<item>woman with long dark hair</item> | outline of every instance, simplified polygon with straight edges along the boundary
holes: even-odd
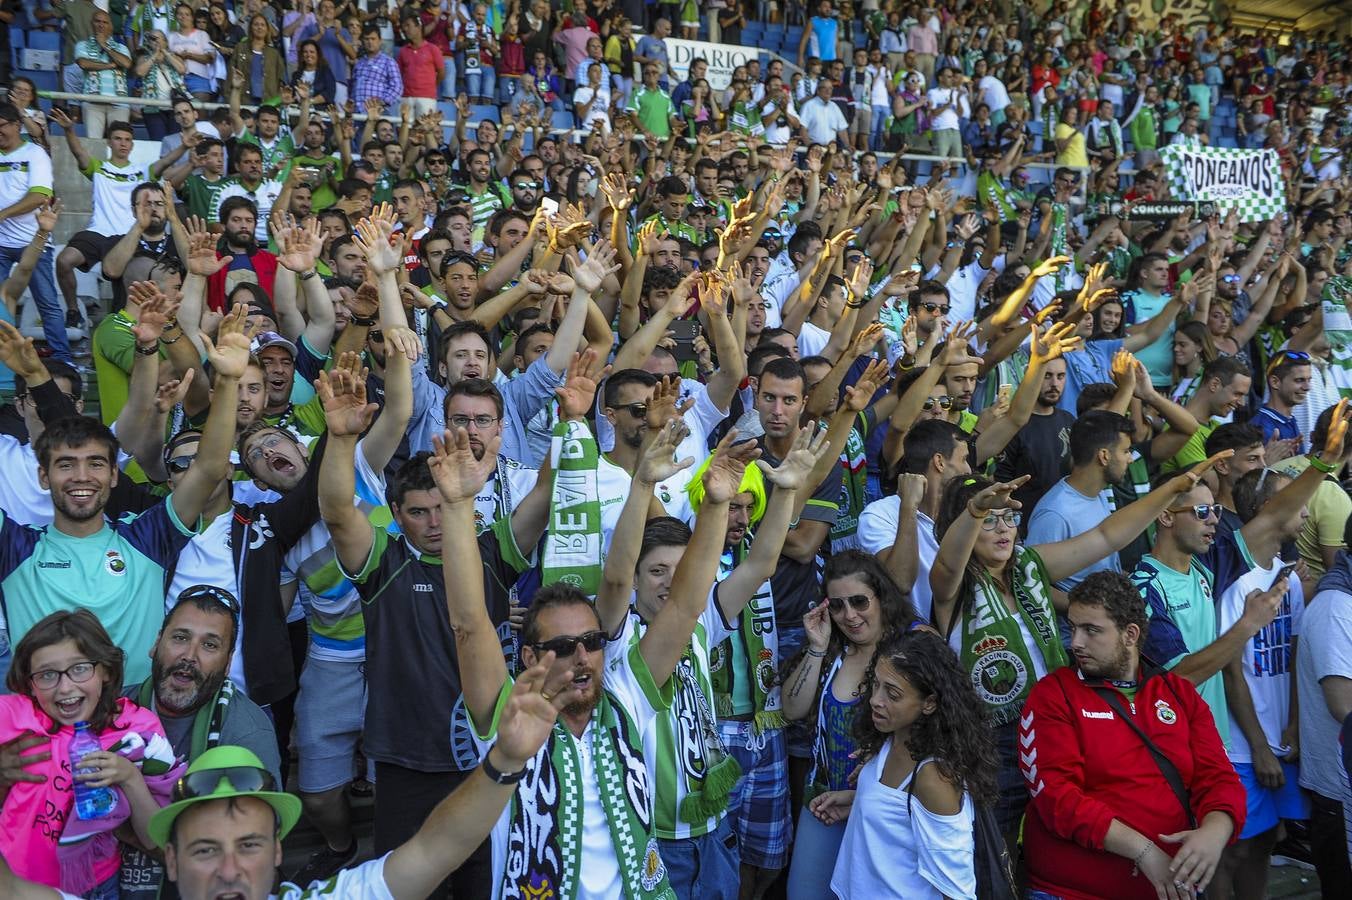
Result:
[[[803,617],[807,645],[787,666],[789,673],[781,690],[785,719],[802,721],[815,712],[816,726],[811,769],[804,792],[804,805],[799,815],[788,886],[789,900],[811,900],[829,895],[831,875],[845,831],[844,816],[839,814],[844,792],[850,792],[849,777],[856,764],[853,758],[856,748],[852,724],[860,707],[860,696],[866,692],[868,671],[876,647],[908,629],[921,625],[911,603],[874,555],[851,549],[828,558],[823,578],[824,598]]]
[[[290,81],[293,90],[301,83],[309,84],[312,109],[326,106],[335,99],[335,82],[334,77],[325,60],[316,41],[312,39],[306,39],[300,43],[297,53],[298,63]]]
[[[867,671],[865,688],[853,726],[859,757],[867,761],[859,772],[856,788],[833,805],[848,821],[829,887],[841,899],[976,897],[974,803],[990,803],[995,796],[996,757],[981,702],[955,656],[938,636],[926,630],[897,635],[878,648]]]

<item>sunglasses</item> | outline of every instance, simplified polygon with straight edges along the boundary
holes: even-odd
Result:
[[[71,682],[78,684],[87,682],[91,679],[95,671],[97,663],[90,661],[80,661],[63,670],[47,669],[34,672],[30,675],[30,681],[35,687],[46,690],[55,689],[63,676],[69,678]]]
[[[919,305],[926,311],[931,314],[938,313],[942,315],[947,315],[951,307],[948,305],[944,305],[928,302],[924,302]]]
[[[922,405],[922,409],[926,411],[932,411],[936,405],[943,410],[949,410],[952,406],[952,398],[949,396],[944,396],[937,398],[927,398]]]
[[[518,183],[512,186],[514,190],[537,190],[542,187],[541,183],[536,181],[527,181]]]
[[[845,607],[847,603],[851,609],[862,611],[868,608],[872,600],[866,595],[859,594],[843,597],[827,597],[826,602],[830,613],[840,613]]]
[[[221,605],[237,619],[241,610],[238,599],[230,592],[224,589],[210,585],[197,585],[186,589],[179,596],[175,603],[176,606],[182,602],[203,599],[211,600]]]
[[[543,642],[539,642],[532,645],[537,654],[552,652],[559,658],[565,658],[573,656],[579,643],[588,652],[596,652],[602,649],[610,639],[603,631],[595,630],[576,636],[570,635],[557,637]]]
[[[633,403],[612,407],[614,409],[627,411],[634,419],[645,419],[648,409],[648,403],[640,402]]]
[[[235,791],[242,793],[250,793],[275,790],[275,782],[271,774],[265,769],[248,766],[237,766],[224,768],[206,769],[184,775],[175,784],[171,794],[173,802],[210,796],[215,793],[222,779],[226,780]]]
[[[1022,518],[1022,514],[1014,511],[1010,511],[1000,515],[989,515],[984,518],[981,526],[983,531],[995,531],[999,524],[1002,523],[1010,529],[1015,529],[1020,525]]]
[[[1173,508],[1169,508],[1168,511],[1173,512],[1185,512],[1190,510],[1199,521],[1206,521],[1213,517],[1219,518],[1223,507],[1217,503],[1211,504],[1201,504],[1190,506]]]
[[[1242,278],[1237,274],[1230,274],[1221,276],[1221,281],[1227,284],[1236,284],[1241,282]]]
[[[179,456],[166,461],[166,467],[171,474],[181,474],[187,471],[190,467],[195,457],[187,456]]]

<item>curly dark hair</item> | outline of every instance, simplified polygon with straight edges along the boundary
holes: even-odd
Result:
[[[985,708],[954,653],[940,637],[926,630],[900,634],[879,646],[867,671],[865,691],[855,713],[853,728],[860,758],[877,756],[889,735],[882,733],[873,724],[870,708],[877,665],[883,659],[925,697],[934,696],[937,706],[932,714],[921,716],[910,728],[904,744],[916,763],[932,757],[944,777],[969,792],[978,803],[993,803],[997,795],[995,772],[1000,768]]]

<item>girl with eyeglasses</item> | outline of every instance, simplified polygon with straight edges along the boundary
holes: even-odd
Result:
[[[119,895],[120,845],[112,830],[128,822],[141,845],[153,847],[147,830],[150,816],[168,801],[173,782],[182,771],[156,714],[122,697],[124,655],[92,612],[82,610],[55,612],[38,621],[19,641],[5,685],[11,693],[0,697],[0,744],[15,742],[23,773],[4,791],[0,814],[0,853],[21,877],[94,900],[115,900]],[[68,761],[77,722],[86,722],[104,750],[84,755],[73,779],[93,788],[112,788],[118,799],[117,808],[102,818],[86,821],[77,817]]]
[[[994,801],[996,760],[982,702],[955,657],[936,634],[920,631],[899,635],[883,642],[870,661],[853,727],[862,765],[855,790],[848,792],[848,822],[830,882],[831,891],[842,900],[882,900],[888,898],[977,897],[975,822],[977,807]]]
[[[868,690],[868,673],[876,647],[907,630],[929,627],[919,620],[905,592],[890,577],[875,556],[856,550],[847,550],[828,558],[823,578],[824,598],[803,617],[806,639],[805,649],[787,666],[788,675],[781,689],[785,719],[799,721],[815,713],[816,725],[810,773],[805,786],[803,807],[800,811],[788,883],[789,900],[811,900],[829,895],[830,879],[845,832],[845,821],[853,794],[848,777],[856,766],[853,724],[862,708],[859,698]]]
[[[1018,764],[1018,720],[1023,704],[1037,679],[1069,663],[1058,631],[1057,612],[1065,614],[1066,596],[1053,590],[1054,584],[1119,551],[1140,534],[1181,493],[1188,491],[1214,462],[1213,458],[1166,482],[1162,486],[1117,511],[1091,529],[1066,540],[1029,547],[1017,541],[1022,505],[1011,496],[1030,476],[999,484],[978,476],[951,480],[945,488],[934,527],[941,544],[930,573],[935,627],[944,634],[987,709],[1000,757],[999,795],[994,812],[1011,850],[1029,796]]]

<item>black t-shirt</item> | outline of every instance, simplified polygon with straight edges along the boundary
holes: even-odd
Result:
[[[1069,434],[1076,417],[1063,410],[1056,409],[1049,415],[1032,415],[1028,423],[1017,434],[998,459],[994,478],[1001,483],[1025,475],[1032,475],[1031,479],[1013,494],[1013,498],[1021,502],[1024,521],[1020,528],[1020,535],[1026,535],[1027,522],[1032,510],[1047,491],[1071,471]]]
[[[820,578],[821,572],[820,555],[805,564],[781,554],[771,581],[777,620],[781,627],[802,627],[802,618],[821,597]],[[838,515],[842,488],[841,468],[837,465],[832,467],[830,474],[814,489],[800,517],[800,522],[823,521],[828,525],[827,535],[823,541],[823,551],[830,552],[829,528],[833,526]],[[771,453],[763,435],[756,440],[762,452],[761,458],[774,468],[781,461]],[[766,478],[765,485],[768,500],[774,489],[773,484]]]
[[[441,560],[418,553],[403,537],[376,528],[370,559],[353,580],[362,598],[366,632],[368,696],[363,744],[368,758],[426,772],[470,771],[478,764],[469,717],[463,703],[456,646],[448,616]],[[510,587],[528,564],[515,547],[509,519],[503,519],[477,538],[488,612],[503,641],[505,658],[511,656],[511,634],[508,623]],[[459,559],[450,563],[470,578],[472,569]]]

